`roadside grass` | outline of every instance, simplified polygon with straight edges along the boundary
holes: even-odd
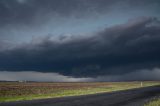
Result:
[[[25,100],[29,100],[47,98],[54,98],[68,96],[72,96],[83,95],[99,93],[105,92],[109,92],[121,90],[125,90],[134,88],[138,88],[141,87],[141,82],[100,82],[76,83],[26,83],[10,82],[6,83],[8,82],[2,83],[4,82],[0,83],[0,102],[16,101]],[[147,82],[143,82],[143,87],[156,85],[160,85],[160,82],[153,82],[149,81]]]
[[[144,105],[145,106],[160,106],[160,98],[155,100],[154,100]]]

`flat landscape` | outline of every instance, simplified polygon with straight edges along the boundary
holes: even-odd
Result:
[[[41,99],[46,98],[54,98],[68,96],[74,96],[92,94],[106,92],[110,92],[115,91],[124,90],[136,88],[151,86],[156,85],[160,85],[160,82],[156,81],[150,81],[140,82],[137,81],[133,82],[97,82],[79,83],[53,83],[27,82],[1,82],[0,85],[0,102],[16,101],[25,100]]]
[[[160,86],[157,85],[157,86],[144,87],[131,89],[127,90],[118,91],[103,93],[94,94],[88,95],[74,96],[68,97],[54,98],[42,99],[34,100],[24,101],[8,102],[0,103],[0,106],[159,106],[158,102],[149,102],[156,98],[160,97]],[[148,103],[150,104],[147,104]]]

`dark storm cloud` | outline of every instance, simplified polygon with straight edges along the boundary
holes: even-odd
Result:
[[[1,0],[0,3],[0,25],[2,26],[10,24],[15,24],[19,25],[20,24],[25,24],[23,25],[29,24],[33,25],[33,23],[38,24],[38,23],[42,23],[48,19],[52,17],[60,16],[61,17],[73,16],[77,18],[79,18],[85,16],[89,16],[96,13],[99,14],[104,14],[111,11],[114,11],[114,9],[121,9],[125,10],[127,9],[131,10],[132,8],[146,9],[143,7],[152,6],[151,9],[155,7],[154,6],[158,7],[160,5],[160,1],[158,0],[140,0],[142,1],[136,0],[120,0],[122,1],[116,0],[66,0],[18,0]]]
[[[2,26],[10,24],[20,24],[24,25],[29,24],[33,25],[33,23],[37,24],[37,23],[42,23],[48,19],[52,17],[56,17],[57,15],[61,17],[72,16],[72,15],[78,18],[79,17],[83,17],[88,12],[92,12],[101,6],[101,4],[102,3],[98,2],[98,5],[96,1],[84,0],[44,0],[11,0],[13,1],[7,0],[1,0],[0,3],[0,25]],[[107,4],[108,5],[112,3],[108,1]],[[36,23],[34,22],[38,22]],[[103,1],[104,3],[104,0]]]
[[[142,16],[156,17],[160,17],[159,13],[160,1],[158,0],[101,0],[47,0],[0,0],[0,39],[9,41],[13,43],[25,42],[29,42],[34,36],[38,37],[43,36],[50,34],[57,36],[64,34],[82,34],[89,33],[93,32],[102,27],[114,25],[122,23],[131,18]]]
[[[98,32],[92,36],[81,36],[77,37],[73,36],[62,36],[57,39],[53,39],[52,37],[46,37],[42,39],[38,38],[33,40],[30,44],[23,44],[11,49],[6,49],[0,52],[0,70],[27,71],[32,71],[30,70],[45,72],[54,72],[59,73],[64,75],[77,76],[90,76],[109,75],[127,73],[133,72],[134,70],[147,69],[157,67],[159,67],[160,57],[159,58],[160,50],[160,22],[157,18],[141,17],[130,21],[127,23],[108,28]]]

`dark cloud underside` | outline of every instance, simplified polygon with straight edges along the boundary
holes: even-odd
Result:
[[[148,68],[159,67],[160,57],[159,59],[160,49],[160,28],[159,21],[155,18],[148,18],[142,17],[122,25],[118,25],[113,27],[108,28],[90,37],[86,37],[72,38],[64,37],[63,39],[59,39],[59,41],[54,41],[49,37],[45,39],[41,39],[40,42],[36,43],[25,44],[12,49],[6,50],[1,52],[0,57],[1,70],[32,70],[46,72],[50,71],[51,72],[55,72],[60,73],[64,75],[81,76],[92,76],[108,74],[118,74],[130,72],[134,70]],[[36,42],[35,40],[31,42]]]

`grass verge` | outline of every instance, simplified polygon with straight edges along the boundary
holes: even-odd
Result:
[[[155,100],[154,100],[144,105],[145,106],[160,106],[160,98]]]

